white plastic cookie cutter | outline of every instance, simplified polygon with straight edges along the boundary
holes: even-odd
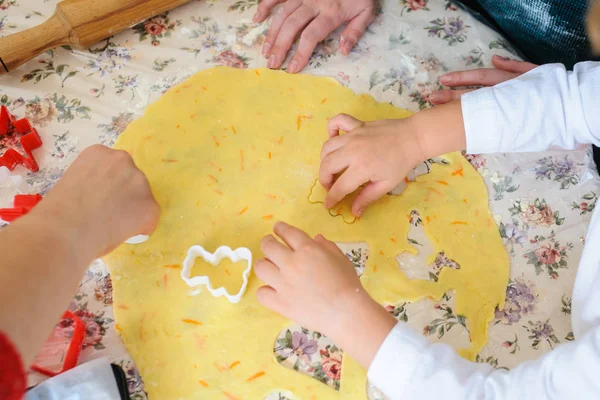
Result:
[[[188,286],[193,288],[201,285],[206,286],[213,297],[220,297],[225,296],[229,302],[235,304],[239,303],[247,288],[252,266],[252,254],[250,250],[246,248],[238,248],[234,250],[227,246],[221,246],[213,253],[208,252],[201,245],[195,245],[190,248],[184,261],[181,276]],[[216,267],[224,258],[228,258],[235,263],[244,260],[247,262],[247,268],[242,272],[243,282],[238,294],[233,295],[228,293],[224,287],[220,287],[216,289],[212,288],[209,276],[199,276],[191,277],[191,271],[197,257],[199,257]]]

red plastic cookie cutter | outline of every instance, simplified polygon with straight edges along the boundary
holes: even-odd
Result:
[[[16,119],[3,104],[0,108],[0,136],[5,136],[9,134],[15,135],[20,134],[20,143],[27,157],[24,156],[14,149],[8,149],[0,158],[0,166],[4,166],[12,171],[19,163],[33,172],[39,171],[39,167],[32,153],[33,150],[41,147],[42,141],[37,131],[26,118]],[[10,129],[11,124],[14,129],[12,133]]]
[[[82,351],[86,330],[84,322],[71,311],[67,311],[62,315],[62,319],[68,319],[74,321],[74,329],[68,347],[64,356],[61,369],[58,371],[52,370],[37,364],[32,364],[31,369],[49,377],[56,376],[73,368],[77,365],[81,351]],[[63,337],[59,337],[53,334],[47,342],[46,346],[51,346],[58,342],[60,347],[64,342]]]
[[[36,205],[41,201],[43,197],[37,193],[32,195],[16,195],[13,200],[13,208],[8,208],[0,209],[0,219],[6,222],[11,223],[18,218],[26,214]]]

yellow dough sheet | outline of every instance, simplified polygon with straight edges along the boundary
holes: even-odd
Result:
[[[366,372],[345,354],[340,392],[276,363],[272,351],[277,334],[292,322],[260,306],[254,293],[263,284],[252,274],[246,295],[239,304],[233,305],[224,298],[213,298],[208,292],[188,288],[180,277],[181,265],[189,247],[198,243],[211,252],[221,245],[249,248],[260,259],[259,240],[272,231],[273,222],[281,219],[314,235],[320,233],[337,242],[368,242],[371,252],[362,280],[367,291],[380,303],[414,302],[427,297],[438,299],[447,291],[455,290],[456,314],[466,316],[472,346],[458,351],[465,357],[472,360],[487,341],[487,324],[492,320],[496,306],[502,308],[509,275],[509,262],[496,225],[489,213],[487,192],[483,180],[459,152],[445,156],[451,165],[433,165],[431,173],[417,178],[400,196],[387,196],[367,210],[361,220],[352,220],[347,203],[338,210],[326,210],[320,202],[325,193],[315,185],[318,174],[321,147],[328,137],[326,127],[329,119],[341,112],[366,120],[408,117],[410,113],[376,101],[368,95],[356,95],[331,79],[266,70],[241,70],[218,68],[205,70],[167,92],[122,134],[115,147],[128,151],[147,176],[163,212],[158,227],[147,243],[121,246],[105,259],[113,277],[115,314],[118,331],[140,370],[151,400],[190,399],[259,400],[278,390],[291,391],[298,400],[365,399]],[[443,268],[437,282],[406,279],[394,259],[400,252],[417,252],[407,241],[410,210],[417,210],[436,253],[443,251],[462,268]],[[218,267],[201,267],[214,280],[226,283],[239,278]]]

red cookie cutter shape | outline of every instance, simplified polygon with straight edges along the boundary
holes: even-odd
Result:
[[[41,147],[42,141],[36,129],[32,127],[29,121],[25,118],[17,120],[13,115],[9,113],[8,109],[4,105],[0,107],[0,136],[5,136],[11,133],[10,129],[11,125],[14,129],[13,135],[20,134],[20,143],[27,157],[24,156],[14,149],[8,149],[0,158],[0,166],[5,166],[12,171],[19,163],[33,172],[39,171],[39,167],[32,153],[33,150]]]
[[[0,219],[6,222],[10,223],[22,216],[26,214],[36,205],[42,200],[42,196],[38,194],[32,195],[15,195],[13,202],[13,208],[8,208],[0,209]]]
[[[66,311],[61,318],[64,320],[69,320],[73,321],[73,330],[65,352],[62,351],[65,341],[65,336],[56,333],[63,330],[55,330],[45,345],[49,352],[57,353],[54,348],[58,347],[62,349],[58,352],[62,361],[61,369],[57,371],[38,364],[32,364],[31,369],[49,377],[56,376],[73,368],[77,365],[82,348],[86,333],[86,328],[84,322],[71,311]]]

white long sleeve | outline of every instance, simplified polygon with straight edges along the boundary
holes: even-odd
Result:
[[[486,364],[478,364],[462,359],[449,345],[433,344],[403,323],[397,324],[382,345],[369,368],[369,380],[392,400],[427,399],[561,399],[583,399],[600,398],[600,379],[596,376],[600,366],[600,245],[600,213],[598,209],[594,212],[587,234],[586,243],[577,273],[572,300],[572,324],[575,341],[561,345],[537,360],[523,363],[510,371],[494,369]],[[576,65],[573,72],[566,71],[562,65],[546,65],[535,69],[509,82],[463,95],[462,106],[468,153],[484,153],[544,150],[552,146],[573,149],[579,144],[600,144],[600,63],[587,62]]]
[[[415,332],[404,323],[400,322],[387,337],[372,363],[369,372],[369,380],[392,400],[433,399],[457,400],[478,399],[526,399],[530,400],[543,399],[583,399],[596,398],[600,393],[600,379],[596,376],[600,366],[600,329],[594,329],[577,341],[560,345],[552,351],[538,360],[524,363],[510,371],[502,370],[495,370],[487,364],[479,364],[462,359],[448,344],[432,344],[425,338]]]
[[[577,63],[573,71],[567,71],[562,64],[550,64],[539,67],[517,78],[492,87],[480,89],[462,96],[462,106],[467,143],[467,152],[471,154],[532,151],[543,151],[552,146],[567,149],[573,149],[579,144],[600,144],[600,63],[594,62]]]

